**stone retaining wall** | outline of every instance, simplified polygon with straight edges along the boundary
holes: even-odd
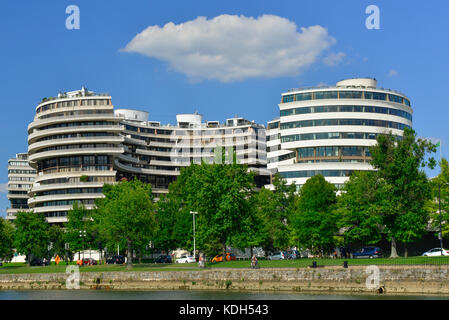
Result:
[[[212,269],[193,271],[125,272],[81,272],[80,277],[80,289],[152,290],[239,290],[262,291],[294,291],[298,292],[319,291],[349,293],[372,293],[376,292],[402,294],[449,294],[449,266],[379,266],[379,284],[373,288],[367,287],[367,280],[373,273],[367,272],[367,266],[353,266],[346,269],[342,267],[299,268],[295,269],[290,268],[274,269],[270,268],[254,270],[246,269]],[[0,275],[0,289],[66,289],[66,281],[70,274],[63,273],[54,273],[50,274],[6,274]]]

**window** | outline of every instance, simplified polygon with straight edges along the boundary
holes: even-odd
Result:
[[[284,103],[293,102],[293,97],[295,96],[291,95],[285,95],[287,96],[283,96],[282,102]]]
[[[373,99],[376,100],[386,100],[386,95],[385,93],[373,92]]]
[[[307,158],[314,157],[314,148],[312,147],[308,148],[298,148],[298,158]]]
[[[300,93],[295,95],[296,99],[296,101],[312,100],[312,93]]]
[[[353,146],[343,146],[342,149],[342,156],[362,156],[363,152],[363,147]]]
[[[315,93],[315,98],[318,99],[337,99],[338,97],[338,92],[336,91],[320,91]]]
[[[360,99],[362,95],[362,91],[340,91],[339,94],[340,99]]]

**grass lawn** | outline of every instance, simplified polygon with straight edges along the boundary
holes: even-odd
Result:
[[[116,272],[139,271],[177,271],[198,270],[197,264],[134,264],[131,270],[128,270],[126,265],[122,265],[106,264],[107,265],[84,266],[80,268],[80,272]],[[0,274],[8,274],[31,273],[66,273],[66,263],[60,263],[58,266],[53,263],[49,266],[35,266],[29,267],[24,263],[4,263],[2,267],[0,267]]]
[[[274,261],[266,260],[259,260],[259,264],[261,268],[304,268],[312,265],[312,261],[316,261],[318,266],[343,266],[343,261],[348,261],[348,266],[361,265],[449,265],[449,256],[441,257],[428,257],[416,256],[418,257],[399,258],[393,259],[387,258],[365,259],[313,259],[279,260]],[[80,272],[107,272],[150,271],[185,271],[200,270],[195,262],[190,264],[134,264],[131,270],[128,270],[126,265],[106,265],[86,266],[80,267]],[[64,273],[66,270],[66,263],[61,263],[55,266],[54,262],[49,266],[41,266],[29,267],[24,263],[4,263],[0,270],[0,274],[37,273]],[[250,268],[250,260],[244,260],[242,261],[228,261],[216,263],[207,263],[207,268]]]
[[[312,265],[312,261],[316,261],[318,266],[343,266],[344,261],[348,261],[348,266],[355,265],[449,265],[449,256],[437,257],[427,257],[418,256],[412,257],[405,258],[401,257],[396,259],[384,258],[365,259],[361,258],[355,259],[342,259],[320,258],[316,258],[289,260],[259,260],[259,264],[261,268],[304,268]],[[208,263],[207,267],[216,268],[249,268],[250,262],[248,261],[225,261],[227,262],[213,263]]]

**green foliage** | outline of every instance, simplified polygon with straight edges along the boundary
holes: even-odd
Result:
[[[361,246],[376,243],[381,240],[382,214],[379,205],[382,195],[380,191],[384,188],[383,181],[378,179],[376,172],[368,171],[362,171],[358,172],[354,172],[344,186],[341,194],[338,198],[338,208],[337,210],[339,219],[338,226],[344,230],[344,236],[347,244],[357,244]]]
[[[191,244],[193,236],[191,232],[192,228],[192,216],[189,211],[199,212],[196,216],[196,237],[198,248],[202,250],[208,250],[209,254],[217,250],[217,242],[223,250],[228,244],[239,248],[246,248],[251,241],[249,233],[252,227],[248,225],[252,220],[248,217],[250,213],[249,200],[253,187],[254,175],[248,172],[247,166],[235,164],[192,164],[188,167],[182,168],[181,173],[177,180],[170,186],[169,195],[164,201],[173,201],[170,203],[164,202],[165,210],[172,212],[164,215],[170,215],[174,221],[173,234],[179,235],[177,244]],[[170,198],[175,196],[177,200]],[[166,206],[170,206],[169,211]]]
[[[449,164],[446,158],[442,158],[440,164],[440,172],[437,177],[431,180],[432,197],[427,204],[427,208],[430,213],[431,219],[431,224],[433,229],[439,232],[440,226],[440,221],[441,219],[442,232],[443,238],[449,238]],[[441,205],[441,216],[439,211]]]
[[[49,253],[50,257],[58,255],[62,258],[64,257],[66,252],[65,249],[65,233],[61,226],[55,225],[53,225],[49,227],[48,232],[49,242],[53,243],[52,244],[52,247]]]
[[[5,218],[0,218],[0,260],[5,261],[10,261],[13,257],[14,252],[13,249],[14,234],[15,230],[13,224],[7,220],[3,219]]]
[[[313,252],[318,253],[329,252],[335,245],[335,236],[337,232],[337,218],[335,213],[336,197],[336,190],[334,185],[326,181],[322,175],[317,175],[308,179],[301,189],[299,198],[296,205],[296,211],[292,220],[292,225],[294,232],[294,238],[301,247],[310,248]]]
[[[295,194],[296,188],[294,184],[288,185],[278,174],[274,176],[273,182],[274,190],[272,191],[262,188],[258,193],[254,194],[251,202],[252,214],[254,220],[254,241],[253,246],[262,246],[265,251],[272,251],[275,249],[285,249],[289,246],[291,239],[291,233],[290,222],[295,201],[297,197]]]
[[[150,184],[145,184],[135,178],[133,181],[122,181],[116,184],[112,185],[105,184],[103,188],[104,198],[100,198],[96,200],[96,209],[93,215],[93,219],[99,234],[110,242],[119,243],[123,240],[126,241],[128,252],[128,264],[132,264],[131,257],[131,253],[132,249],[139,249],[150,241],[156,233],[157,229],[155,209]]]
[[[83,250],[83,248],[86,248],[91,239],[91,234],[90,230],[92,226],[91,215],[91,211],[85,208],[84,205],[78,203],[78,201],[75,201],[72,208],[68,213],[68,220],[65,226],[66,230],[64,237],[65,242],[69,243],[71,252],[77,252]],[[85,230],[86,237],[80,237],[80,230],[83,235]]]
[[[49,242],[48,231],[49,226],[43,214],[30,212],[18,212],[14,222],[16,229],[14,241],[14,245],[19,253],[27,255],[28,263],[30,262],[32,256],[45,257],[47,254],[47,247]]]
[[[377,171],[378,178],[384,180],[385,186],[382,190],[381,200],[379,204],[382,211],[382,222],[385,227],[384,231],[392,240],[392,256],[396,256],[395,240],[399,240],[405,244],[419,239],[426,231],[428,215],[425,205],[431,197],[431,191],[430,184],[423,169],[427,166],[433,170],[436,160],[432,157],[426,158],[426,154],[435,152],[435,145],[428,141],[418,138],[414,130],[405,128],[403,139],[398,139],[391,134],[378,136],[376,145],[370,148],[372,159],[371,163]]]

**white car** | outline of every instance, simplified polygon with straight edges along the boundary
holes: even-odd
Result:
[[[422,256],[441,256],[441,248],[434,248],[422,254]],[[442,255],[445,256],[449,256],[449,252],[448,250],[443,248]]]
[[[196,259],[192,256],[181,256],[180,258],[176,259],[176,263],[195,263],[196,261]]]

